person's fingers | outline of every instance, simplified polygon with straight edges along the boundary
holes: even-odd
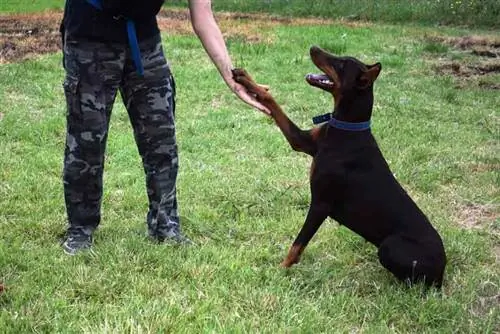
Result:
[[[270,115],[271,114],[269,110],[263,105],[259,102],[254,99],[245,93],[237,96],[242,100],[249,105],[268,115]]]
[[[261,84],[259,84],[257,85],[267,91],[269,91],[270,87],[267,85]]]
[[[234,93],[243,101],[249,105],[268,115],[272,114],[271,113],[270,110],[266,108],[266,107],[256,100],[256,96],[248,92],[246,88],[242,85],[233,80],[229,80],[233,82],[231,82],[230,86]]]

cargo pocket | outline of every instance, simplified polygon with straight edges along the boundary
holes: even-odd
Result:
[[[67,75],[63,83],[63,86],[65,94],[67,107],[66,114],[68,116],[72,115],[77,116],[81,116],[81,105],[79,89],[80,80],[77,76]]]

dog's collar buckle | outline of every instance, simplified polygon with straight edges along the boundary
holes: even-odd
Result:
[[[325,114],[316,116],[312,118],[313,124],[315,124],[315,125],[329,121],[331,118],[332,120],[332,115],[331,113],[327,113]]]

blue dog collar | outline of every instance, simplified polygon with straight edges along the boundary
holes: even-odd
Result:
[[[370,120],[368,121],[356,123],[341,121],[334,118],[331,118],[328,124],[333,127],[339,129],[350,131],[364,131],[370,129],[371,122]]]
[[[129,44],[131,51],[132,57],[136,68],[136,72],[141,76],[145,75],[144,74],[144,70],[143,65],[141,59],[141,55],[138,41],[137,36],[135,24],[132,20],[128,19],[126,20],[127,26],[127,31]],[[87,0],[87,2],[99,10],[103,10],[102,0]]]
[[[364,131],[370,129],[371,124],[370,120],[363,122],[355,122],[357,123],[351,122],[341,121],[333,118],[331,113],[320,115],[312,118],[314,124],[318,124],[323,123],[328,121],[329,125],[335,128],[348,131]]]

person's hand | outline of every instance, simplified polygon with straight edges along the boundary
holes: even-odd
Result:
[[[215,65],[226,83],[229,87],[242,101],[268,115],[272,114],[267,108],[256,100],[255,97],[251,96],[243,86],[234,81],[231,70],[232,68],[231,60],[221,32],[214,17],[211,7],[211,0],[206,0],[202,1],[198,0],[189,0],[190,15],[193,28],[210,58]]]
[[[266,107],[256,100],[254,96],[250,95],[247,91],[245,87],[235,81],[231,78],[225,78],[226,82],[233,92],[243,101],[249,105],[266,114],[266,115],[270,115],[271,113]],[[260,86],[268,90],[267,86],[262,85]]]

